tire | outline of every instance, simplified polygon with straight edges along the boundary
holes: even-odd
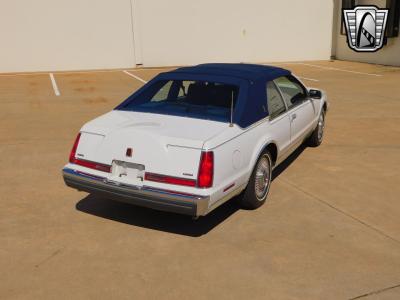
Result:
[[[320,115],[318,121],[317,127],[316,127],[307,141],[308,146],[313,147],[317,147],[322,143],[324,134],[325,122],[325,110],[322,110]]]
[[[246,188],[239,199],[239,203],[243,208],[252,210],[257,208],[263,205],[266,201],[270,187],[271,183],[272,175],[272,157],[269,151],[265,150],[259,157],[253,171]]]

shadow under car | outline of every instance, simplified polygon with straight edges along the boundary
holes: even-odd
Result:
[[[235,198],[228,201],[205,216],[195,220],[187,216],[140,207],[129,204],[108,199],[95,194],[91,194],[79,201],[76,205],[76,209],[82,212],[96,216],[119,222],[135,226],[177,234],[196,237],[206,234],[236,212],[241,208]],[[272,181],[279,177],[283,171],[287,169],[304,150],[307,147],[303,145],[297,149],[284,161],[274,169]]]

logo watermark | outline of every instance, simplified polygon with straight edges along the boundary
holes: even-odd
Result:
[[[358,52],[373,52],[377,51],[383,47],[387,18],[389,10],[387,9],[380,9],[375,6],[358,6],[353,9],[343,9],[343,14],[347,37],[347,41],[350,48]]]

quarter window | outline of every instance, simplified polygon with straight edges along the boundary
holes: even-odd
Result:
[[[266,87],[268,108],[270,119],[272,119],[278,116],[286,111],[286,108],[282,98],[275,84],[271,81],[269,82],[268,82]]]
[[[172,82],[173,81],[169,81],[163,85],[152,98],[150,101],[153,102],[164,101],[168,99],[168,95],[171,88]]]
[[[290,76],[286,76],[280,77],[274,80],[274,81],[279,88],[283,95],[285,101],[289,109],[290,108],[301,103],[307,99],[307,92],[304,86],[293,76],[289,75]]]

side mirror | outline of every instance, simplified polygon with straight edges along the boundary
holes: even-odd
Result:
[[[315,99],[321,99],[322,97],[322,92],[319,90],[318,90],[313,89],[309,90],[309,97]]]

